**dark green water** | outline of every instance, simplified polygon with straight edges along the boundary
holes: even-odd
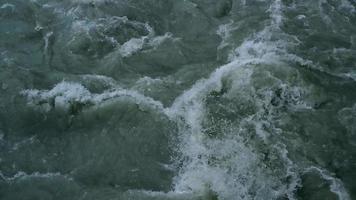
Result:
[[[356,0],[73,0],[0,0],[0,200],[254,200],[337,200],[356,200]]]

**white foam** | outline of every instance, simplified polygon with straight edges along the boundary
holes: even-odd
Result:
[[[163,111],[164,109],[162,103],[151,98],[141,94],[135,91],[123,89],[113,89],[115,90],[105,92],[101,94],[95,95],[93,96],[92,100],[95,104],[99,104],[106,101],[107,100],[122,97],[127,97],[133,100],[136,104],[149,106],[157,110],[158,111]]]
[[[29,103],[33,105],[39,105],[41,101],[45,101],[49,102],[50,98],[54,100],[54,107],[58,107],[66,109],[68,109],[71,103],[72,102],[76,102],[85,103],[89,101],[91,96],[90,92],[83,86],[81,84],[77,83],[65,82],[64,81],[54,86],[56,87],[50,90],[25,90],[21,92],[21,94],[27,97]]]
[[[89,92],[89,90],[79,83],[71,82],[67,82],[63,81],[50,90],[25,90],[20,93],[25,96],[26,96],[29,104],[33,106],[37,106],[42,104],[44,101],[46,105],[52,100],[54,100],[54,107],[57,108],[58,107],[66,110],[70,108],[71,104],[76,103],[100,105],[102,103],[108,100],[122,97],[126,97],[132,99],[136,103],[142,105],[146,105],[155,108],[159,110],[163,110],[163,106],[161,102],[155,100],[149,97],[147,97],[135,91],[118,88],[113,88],[104,92],[100,94],[93,94]],[[50,109],[45,110],[49,111]]]
[[[97,3],[113,2],[115,1],[112,0],[71,0],[71,2],[76,3],[90,4]]]
[[[154,83],[161,83],[163,82],[162,79],[158,78],[153,78],[146,76],[143,77],[137,80],[135,85],[140,85],[145,84],[143,85],[148,85],[148,86]]]
[[[335,178],[327,171],[314,166],[313,166],[306,169],[305,172],[309,172],[314,171],[318,172],[319,174],[322,178],[330,183],[330,191],[334,193],[338,196],[339,200],[351,200],[351,199],[342,182],[342,181],[337,178]]]
[[[218,29],[216,33],[219,35],[222,40],[218,47],[218,50],[223,48],[229,45],[228,39],[229,39],[231,35],[230,32],[235,29],[233,26],[234,21],[232,19],[229,23],[225,24],[219,25]]]
[[[169,108],[164,108],[162,103],[133,90],[129,90],[117,87],[115,81],[100,77],[87,76],[91,78],[102,79],[110,85],[111,89],[99,94],[92,93],[80,83],[68,82],[61,82],[50,90],[26,90],[21,93],[28,98],[29,104],[38,105],[43,101],[48,102],[53,98],[55,107],[59,106],[68,109],[71,103],[76,102],[101,106],[106,101],[121,97],[130,98],[133,102],[150,106],[162,111],[178,124],[180,141],[178,145],[179,150],[182,155],[177,162],[182,162],[182,167],[174,180],[174,191],[167,193],[146,192],[153,196],[157,195],[200,194],[205,194],[212,191],[221,199],[273,199],[285,195],[290,199],[294,199],[293,193],[300,180],[294,169],[295,165],[288,157],[288,152],[285,147],[267,147],[279,149],[281,162],[284,167],[281,171],[282,175],[274,177],[268,174],[266,167],[253,146],[247,144],[245,139],[239,135],[243,128],[239,129],[225,130],[227,135],[231,135],[231,138],[208,138],[205,133],[203,123],[207,113],[205,102],[206,97],[213,91],[220,92],[223,87],[223,80],[235,73],[233,90],[237,90],[245,85],[254,93],[251,77],[257,64],[275,65],[279,66],[287,60],[297,62],[309,63],[295,55],[288,54],[286,49],[292,45],[290,41],[286,41],[279,28],[283,23],[283,5],[281,0],[275,0],[268,10],[271,20],[270,24],[260,31],[246,40],[230,54],[229,59],[230,63],[222,66],[213,72],[208,78],[200,80],[179,96]],[[149,34],[138,38],[132,38],[117,48],[119,53],[124,57],[128,57],[146,48],[156,48],[168,38],[174,37],[168,33],[162,36],[156,36],[152,28],[146,24]],[[262,108],[271,97],[268,90],[263,98],[255,96],[258,109],[254,115],[247,117],[244,122],[254,124],[257,136],[267,145],[270,134],[262,128],[269,122],[271,116],[262,116],[265,112]],[[223,39],[219,49],[225,47],[230,36],[230,31],[235,29],[232,22],[219,27],[218,33]],[[79,21],[73,24],[73,28],[88,33],[90,26],[87,21]],[[292,181],[286,185],[278,180],[282,177],[292,177]],[[138,81],[150,83],[161,81],[156,79],[144,78]],[[329,187],[334,191],[341,191],[337,182]],[[73,0],[73,2],[81,2],[90,3],[86,0]],[[300,91],[292,87],[297,97]],[[274,34],[283,36],[273,40]],[[214,159],[220,161],[214,164]],[[122,18],[124,22],[128,18]]]
[[[19,181],[34,178],[48,178],[65,177],[63,178],[70,180],[68,181],[72,181],[72,178],[71,178],[66,175],[62,175],[61,173],[57,172],[56,173],[50,172],[46,173],[34,172],[30,174],[27,173],[22,171],[20,171],[15,174],[15,175],[11,177],[6,177],[1,171],[0,173],[0,177],[4,179],[5,181],[10,182]]]
[[[304,15],[298,15],[297,18],[299,20],[303,20],[307,17]]]
[[[149,45],[155,49],[159,46],[164,42],[167,40],[179,41],[178,40],[180,39],[178,38],[173,37],[173,34],[169,32],[165,33],[164,35],[160,36],[156,36],[152,38],[149,42]]]
[[[10,8],[12,12],[14,12],[16,7],[15,5],[8,3],[4,3],[6,4],[1,5],[0,9],[6,9]]]
[[[36,138],[36,136],[32,136],[32,137],[25,139],[19,142],[14,143],[13,148],[12,146],[12,151],[15,151],[27,144],[32,144]]]
[[[171,192],[173,191],[167,192],[150,191],[146,190],[129,190],[122,195],[126,198],[122,198],[125,199],[145,199],[150,198],[160,200],[184,200],[188,199],[193,200],[210,199],[210,198],[209,194],[186,193]]]
[[[356,12],[356,10],[354,6],[347,0],[341,0],[341,4],[339,5],[339,9],[343,9],[346,10],[351,14],[355,14]]]
[[[150,31],[148,36],[144,36],[140,38],[132,38],[121,46],[119,47],[119,51],[122,56],[124,57],[128,57],[134,54],[135,53],[140,51],[146,48],[148,49],[152,48],[155,49],[168,39],[174,39],[171,33],[166,33],[165,35],[161,36],[154,36],[154,32],[152,28],[147,24],[146,25]]]
[[[109,86],[113,87],[117,85],[116,81],[113,78],[101,75],[86,74],[84,75],[79,76],[85,81],[98,81],[108,86]]]
[[[143,37],[141,38],[133,38],[123,44],[119,49],[120,54],[124,57],[128,57],[132,55],[133,53],[137,52],[142,49],[145,43],[145,41],[147,38],[148,37]]]
[[[46,34],[43,39],[44,39],[45,44],[44,49],[44,54],[47,55],[48,55],[49,51],[49,47],[51,38],[52,38],[54,33],[51,31],[47,33]]]
[[[273,199],[286,195],[291,199],[295,199],[294,192],[300,183],[300,178],[294,169],[295,165],[288,157],[286,149],[276,148],[280,153],[280,161],[284,167],[280,171],[282,177],[291,177],[291,182],[286,185],[280,181],[278,177],[272,177],[267,174],[258,155],[248,145],[247,147],[239,135],[242,130],[237,129],[225,134],[234,137],[222,139],[215,138],[211,139],[204,134],[203,123],[206,115],[205,98],[213,91],[219,92],[222,88],[224,79],[231,75],[236,84],[235,89],[246,87],[253,93],[254,91],[251,80],[251,76],[257,64],[275,65],[279,66],[291,58],[295,61],[301,62],[297,56],[289,55],[286,50],[291,44],[282,37],[278,40],[272,39],[274,34],[279,34],[284,36],[279,27],[283,22],[282,10],[283,6],[281,0],[276,0],[269,9],[271,17],[271,24],[252,37],[247,39],[237,48],[231,54],[229,58],[230,63],[222,66],[216,70],[206,79],[200,80],[176,99],[170,108],[166,108],[166,114],[179,125],[179,129],[181,141],[179,146],[179,150],[182,156],[178,162],[182,162],[183,166],[175,180],[174,192],[196,192],[204,193],[208,190],[215,192],[219,199]],[[246,123],[255,123],[256,134],[267,144],[269,135],[262,127],[266,124],[271,124],[270,116],[264,116],[264,106],[269,99],[258,99],[254,96],[254,100],[259,107],[254,115],[246,118]],[[233,30],[230,23],[219,28],[218,33],[223,40],[222,45],[224,45],[224,39],[229,38],[229,30]],[[215,165],[211,163],[211,158],[223,159]]]
[[[235,138],[234,139],[218,140],[211,140],[207,147],[203,149],[205,151],[200,151],[193,148],[184,149],[186,151],[190,151],[189,154],[193,151],[195,152],[199,151],[199,153],[195,155],[189,163],[183,167],[180,176],[176,177],[175,182],[175,191],[183,193],[195,192],[200,193],[207,193],[208,191],[212,191],[222,199],[249,199],[249,187],[253,185],[253,181],[259,181],[252,177],[260,173],[255,169],[256,157],[252,151]],[[219,160],[219,164],[213,165],[208,163],[212,157],[225,160]],[[203,141],[197,141],[200,143]]]
[[[295,165],[291,159],[289,159],[288,154],[289,153],[287,149],[286,150],[286,145],[282,144],[278,145],[275,145],[275,148],[278,149],[281,154],[282,157],[286,167],[286,176],[284,177],[291,178],[291,182],[289,184],[286,189],[287,193],[288,199],[292,200],[296,199],[295,195],[295,191],[301,186],[301,179],[299,175],[296,171],[297,166]]]
[[[100,18],[96,21],[92,21],[87,19],[83,20],[75,20],[72,24],[72,30],[73,37],[70,43],[74,41],[77,37],[81,37],[81,33],[87,35],[89,38],[94,39],[90,33],[91,29],[95,30],[108,41],[109,41],[115,46],[119,46],[119,52],[125,57],[129,56],[137,51],[142,49],[147,39],[154,36],[154,32],[153,28],[146,23],[142,23],[134,20],[129,20],[126,16],[120,17],[115,16],[108,18]],[[129,24],[135,26],[143,27],[147,30],[148,34],[144,36],[137,38],[131,38],[123,44],[119,45],[119,42],[113,37],[107,35],[102,31],[109,27],[110,25],[121,24]],[[77,12],[77,8],[73,8],[72,10],[68,11],[68,15],[72,15],[75,18]]]
[[[100,34],[105,40],[110,42],[118,53],[123,57],[129,57],[140,51],[150,49],[155,49],[159,46],[165,41],[169,39],[173,40],[177,40],[177,38],[174,38],[172,34],[168,32],[163,35],[156,35],[155,31],[149,24],[133,20],[129,20],[126,16],[121,17],[113,16],[115,17],[101,18],[94,20],[84,19],[78,20],[74,20],[71,27],[72,40],[69,41],[69,45],[73,43],[79,38],[85,35],[91,40],[95,40],[90,32],[94,30]],[[114,36],[109,35],[105,33],[105,30],[110,30],[111,26],[115,26],[120,24],[124,24],[129,25],[135,27],[139,27],[141,31],[141,29],[145,29],[145,35],[141,35],[130,38],[125,38],[125,40],[120,43],[116,40]],[[78,18],[77,13],[81,13],[79,8],[73,8],[66,13],[71,16],[75,19]]]
[[[271,25],[274,26],[278,27],[282,24],[283,20],[282,7],[283,7],[282,2],[281,0],[274,0],[269,9],[267,10],[270,12],[270,16],[272,21]]]

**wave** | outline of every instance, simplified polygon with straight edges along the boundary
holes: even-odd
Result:
[[[154,108],[158,110],[163,110],[163,106],[161,102],[155,101],[154,99],[145,96],[135,91],[118,88],[112,88],[100,94],[94,94],[92,93],[80,83],[70,82],[63,81],[54,86],[51,90],[25,90],[20,93],[27,98],[29,105],[35,106],[40,108],[47,112],[53,109],[63,109],[68,111],[70,108],[76,104],[91,105],[99,105],[107,101],[112,100],[119,98],[128,98],[135,102],[136,104],[141,105],[145,105]],[[104,81],[108,81],[105,78]]]
[[[240,199],[298,199],[298,192],[304,188],[303,176],[316,171],[322,179],[328,183],[329,190],[343,200],[351,199],[341,180],[327,170],[325,165],[310,166],[311,161],[296,149],[303,146],[302,139],[297,130],[287,127],[294,116],[300,113],[307,114],[318,112],[318,103],[323,104],[324,98],[320,88],[310,84],[299,69],[308,68],[341,78],[355,80],[354,72],[346,68],[340,71],[327,69],[313,58],[294,50],[303,45],[303,40],[287,30],[286,23],[291,20],[306,26],[311,22],[308,13],[294,13],[292,17],[285,15],[286,10],[294,10],[299,2],[287,2],[280,0],[271,1],[238,1],[238,6],[246,7],[253,3],[262,7],[269,19],[256,22],[257,26],[250,29],[246,37],[242,34],[237,37],[244,27],[238,19],[221,17],[208,22],[218,26],[211,34],[215,34],[221,38],[216,47],[218,53],[219,67],[205,78],[201,78],[175,98],[171,104],[164,102],[161,98],[153,97],[145,89],[150,90],[152,85],[164,85],[168,79],[174,84],[179,85],[178,81],[162,72],[162,76],[151,77],[135,71],[137,66],[127,66],[135,75],[128,85],[121,84],[120,80],[102,75],[73,75],[75,80],[58,82],[51,89],[26,89],[19,93],[26,98],[28,105],[45,113],[55,111],[65,111],[71,114],[87,108],[102,108],[108,103],[124,99],[137,105],[147,107],[168,117],[178,128],[176,135],[170,135],[175,143],[170,144],[174,150],[172,157],[173,164],[160,164],[161,168],[174,172],[171,191],[128,190],[120,194],[123,199],[219,199],[223,200]],[[130,17],[107,16],[100,12],[91,13],[84,17],[84,7],[113,1],[104,1],[70,0],[76,6],[60,13],[60,19],[72,18],[64,31],[58,36],[61,43],[70,54],[68,63],[75,66],[79,59],[90,60],[88,68],[92,73],[103,72],[107,68],[117,69],[120,62],[132,59],[141,59],[140,53],[154,51],[167,41],[183,41],[179,31],[171,34],[166,27],[158,31],[154,30],[154,24]],[[51,57],[51,38],[58,34],[39,22],[36,32],[43,31],[44,55]],[[325,7],[326,1],[321,0],[315,3],[323,22],[334,31],[336,31],[335,19]],[[61,175],[20,172],[12,178],[0,174],[4,180],[11,181],[27,177],[47,177]],[[353,50],[345,48],[326,49],[324,53],[332,53],[337,61],[344,60],[342,56],[352,55]],[[351,107],[340,110],[338,118],[350,132],[354,128],[349,126]],[[190,9],[187,16],[197,10],[205,10],[190,0],[187,4],[177,3],[180,10]],[[337,10],[346,10],[350,16],[354,15],[355,9],[350,1],[342,0],[338,5]],[[178,59],[184,59],[195,52],[189,49],[187,54],[180,53],[185,47],[179,47],[173,54],[180,54]],[[229,13],[236,5],[235,1],[230,6],[225,12]],[[11,5],[4,4],[1,9],[12,9]],[[195,31],[189,32],[189,37],[195,38]],[[161,62],[154,62],[155,67],[160,68]],[[200,11],[205,15],[210,12]]]
[[[272,3],[269,9],[271,21],[264,29],[245,41],[231,53],[229,59],[230,63],[220,67],[211,74],[209,78],[200,80],[176,99],[171,107],[166,109],[167,115],[179,125],[180,143],[177,148],[181,155],[177,161],[181,167],[180,171],[174,182],[174,192],[201,192],[212,191],[220,199],[277,199],[285,196],[289,199],[296,199],[295,193],[301,185],[301,181],[298,164],[288,158],[288,152],[282,141],[274,139],[284,130],[276,129],[273,118],[277,109],[270,107],[266,107],[274,98],[273,86],[264,91],[262,97],[255,85],[254,74],[264,71],[271,74],[267,66],[275,66],[279,68],[286,68],[287,74],[290,63],[310,63],[296,55],[288,53],[287,49],[295,44],[294,38],[284,33],[280,28],[283,23],[283,6],[282,1],[277,0]],[[252,113],[242,120],[241,125],[223,123],[224,129],[218,129],[220,137],[207,136],[205,124],[209,115],[209,108],[206,100],[213,94],[225,97],[234,92],[241,96],[252,96],[251,102],[257,107]],[[304,97],[312,91],[306,90],[303,82],[298,79],[300,86],[296,86],[288,80],[277,80],[279,87],[287,93],[278,96],[286,101],[289,97],[288,103],[291,109],[313,109]],[[243,137],[246,122],[254,125],[255,132],[260,139],[255,138],[253,142]],[[230,36],[227,29],[232,29],[232,23],[221,26],[218,32],[223,39],[220,47],[224,47],[226,43],[225,39]],[[277,158],[262,158],[261,155],[271,154]],[[262,167],[264,162],[273,162],[268,166]],[[233,86],[227,86],[225,82],[232,82]],[[347,192],[342,190],[342,195],[347,196]],[[214,121],[215,127],[220,121]],[[261,150],[261,144],[267,149]],[[275,172],[271,177],[270,170]],[[238,101],[234,103],[244,103]]]

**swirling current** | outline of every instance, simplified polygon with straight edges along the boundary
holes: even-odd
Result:
[[[356,197],[356,0],[40,0],[0,0],[0,200],[288,200],[350,200]]]

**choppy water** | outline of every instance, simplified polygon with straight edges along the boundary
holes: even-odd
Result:
[[[299,199],[328,200],[334,199],[347,200],[356,199],[356,0],[85,0],[0,0],[0,199],[5,200],[239,200]]]

